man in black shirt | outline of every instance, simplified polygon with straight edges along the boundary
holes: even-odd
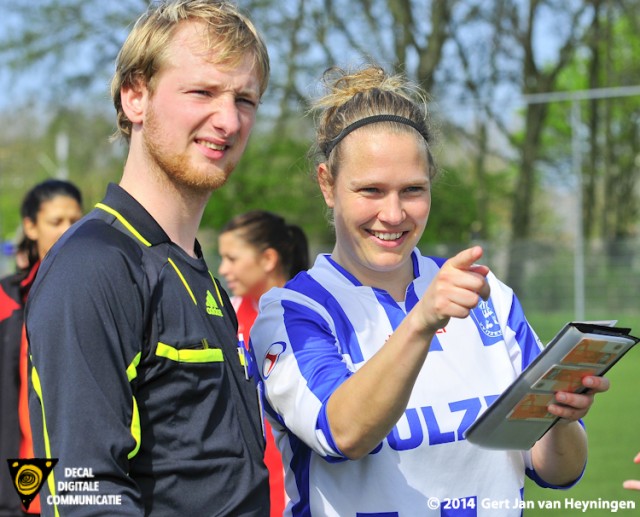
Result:
[[[213,190],[223,186],[242,155],[255,120],[257,107],[268,83],[269,63],[265,45],[251,22],[230,4],[209,0],[166,1],[151,7],[137,22],[119,54],[112,89],[120,134],[130,145],[120,185],[110,185],[103,201],[59,241],[42,265],[27,306],[27,329],[32,360],[30,406],[36,457],[59,459],[41,494],[43,515],[102,515],[259,516],[269,514],[268,477],[262,460],[264,441],[255,380],[245,376],[245,356],[237,352],[235,315],[227,296],[204,262],[196,234],[205,206]]]

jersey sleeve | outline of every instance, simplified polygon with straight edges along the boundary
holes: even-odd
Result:
[[[314,451],[323,457],[344,458],[334,442],[326,415],[326,405],[333,392],[353,373],[353,369],[339,351],[331,319],[321,306],[308,298],[286,289],[274,289],[261,299],[260,313],[251,331],[251,345],[256,358],[259,373],[264,382],[265,398],[270,410],[277,414],[281,423],[292,433]]]
[[[140,359],[144,328],[144,282],[136,246],[121,242],[127,238],[86,226],[44,262],[29,298],[26,321],[31,357],[30,414],[32,423],[35,453],[38,457],[57,458],[58,462],[41,492],[43,516],[55,511],[47,500],[48,495],[78,494],[65,483],[77,481],[97,482],[97,495],[119,498],[120,503],[109,507],[109,515],[143,515],[143,505],[135,482],[128,476],[129,460],[136,452],[139,424],[131,382],[135,379],[137,363]],[[70,505],[58,507],[58,515],[100,515],[105,511],[101,505]],[[70,468],[85,469],[78,471],[82,479],[76,478]]]

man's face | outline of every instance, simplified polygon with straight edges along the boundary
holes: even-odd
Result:
[[[169,47],[167,59],[155,79],[153,91],[149,92],[143,123],[138,129],[142,131],[143,143],[150,161],[150,166],[177,186],[200,192],[211,192],[224,184],[237,164],[245,148],[254,123],[260,96],[259,78],[253,67],[252,57],[248,54],[238,65],[226,66],[214,62],[215,58],[205,45],[204,25],[200,22],[189,22],[179,26]]]

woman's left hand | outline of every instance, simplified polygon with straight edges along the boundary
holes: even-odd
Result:
[[[587,414],[593,403],[596,394],[606,392],[611,386],[608,378],[597,376],[585,376],[582,380],[583,386],[589,389],[584,393],[580,393],[565,392],[561,391],[556,393],[555,398],[556,402],[549,405],[547,410],[552,414],[561,418],[565,421],[576,421],[582,418]]]

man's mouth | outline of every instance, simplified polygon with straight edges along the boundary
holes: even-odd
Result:
[[[218,151],[222,151],[226,150],[229,146],[216,144],[212,142],[204,140],[197,140],[196,142],[201,145],[210,149]]]

